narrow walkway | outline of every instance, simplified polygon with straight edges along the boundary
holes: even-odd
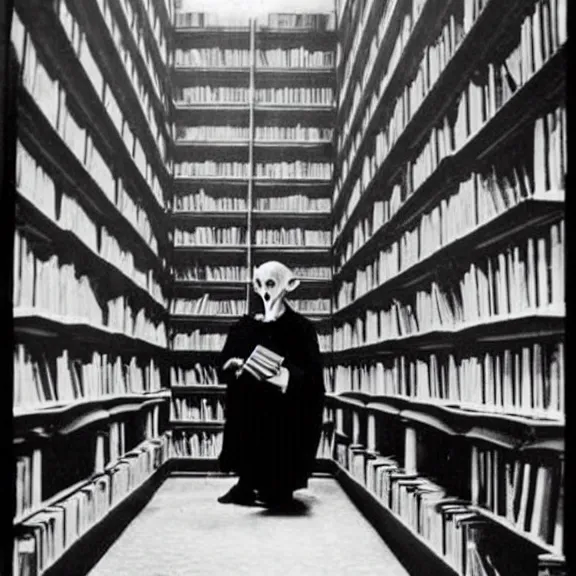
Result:
[[[273,515],[264,508],[217,504],[216,499],[235,482],[230,478],[199,478],[173,477],[167,479],[148,504],[91,571],[88,576],[237,576],[408,576],[406,571],[371,526],[358,511],[334,479],[326,478],[313,478],[308,489],[295,493],[301,509],[289,515]]]

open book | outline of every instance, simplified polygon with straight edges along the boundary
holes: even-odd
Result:
[[[257,345],[254,349],[249,357],[244,364],[241,370],[246,371],[259,380],[266,380],[278,373],[285,358],[281,356],[261,345]]]

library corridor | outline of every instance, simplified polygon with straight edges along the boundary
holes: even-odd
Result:
[[[368,522],[357,509],[334,479],[321,477],[313,478],[308,489],[295,493],[296,505],[293,511],[273,513],[262,507],[221,505],[215,500],[233,484],[233,479],[214,477],[176,477],[168,478],[145,507],[91,571],[88,576],[209,576],[213,575],[288,576],[376,576],[408,576],[407,572]]]

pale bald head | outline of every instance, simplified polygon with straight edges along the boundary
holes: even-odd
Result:
[[[273,311],[277,310],[280,303],[284,298],[286,294],[292,291],[299,285],[299,281],[288,267],[277,261],[267,261],[255,269],[253,279],[253,286],[255,291],[262,299],[266,312],[265,316],[271,320],[277,314]]]

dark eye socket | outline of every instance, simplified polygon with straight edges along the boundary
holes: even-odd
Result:
[[[272,288],[274,287],[276,283],[272,280],[268,280],[267,282],[266,280],[266,287],[268,288]]]
[[[259,279],[256,279],[255,282],[257,287],[259,288],[261,287],[261,283]]]

